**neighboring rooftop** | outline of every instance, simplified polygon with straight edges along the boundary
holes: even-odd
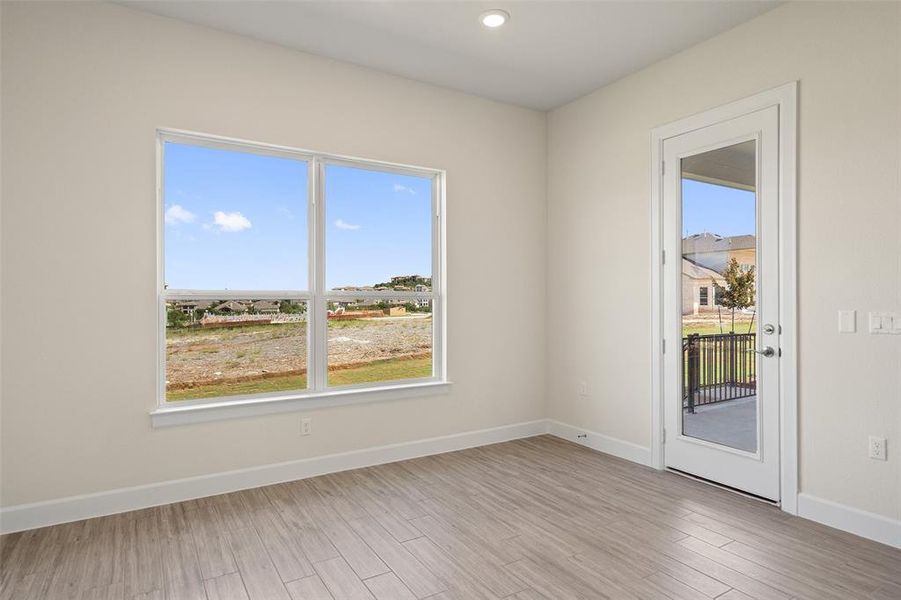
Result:
[[[721,236],[714,233],[705,232],[698,234],[694,234],[682,239],[682,250],[683,254],[691,254],[717,252],[725,252],[746,249],[756,249],[756,236],[750,234],[734,236]]]
[[[683,257],[682,262],[682,274],[693,279],[704,280],[722,280],[723,276],[719,273],[711,269],[694,262],[687,258]]]

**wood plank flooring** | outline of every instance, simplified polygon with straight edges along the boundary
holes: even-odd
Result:
[[[7,535],[2,538],[0,600],[344,600],[482,600],[652,599],[787,600],[901,599],[901,551],[784,514],[775,508],[671,474],[657,472],[548,436],[527,439]]]

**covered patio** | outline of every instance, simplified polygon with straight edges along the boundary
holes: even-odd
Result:
[[[705,440],[749,452],[757,452],[757,396],[753,395],[748,397],[698,406],[692,414],[687,408],[683,410],[683,435]]]

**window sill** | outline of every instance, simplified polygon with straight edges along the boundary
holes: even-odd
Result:
[[[150,413],[152,427],[158,428],[229,419],[240,418],[362,403],[428,396],[448,393],[452,384],[445,381],[429,381],[418,383],[402,384],[364,389],[356,388],[340,389],[310,393],[183,405],[174,404],[170,406],[160,407]]]

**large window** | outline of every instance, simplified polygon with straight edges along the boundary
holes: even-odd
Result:
[[[443,175],[437,171],[334,157],[308,152],[188,134],[160,132],[160,254],[161,400],[166,405],[229,400],[315,396],[334,390],[354,390],[443,381],[440,206]]]

